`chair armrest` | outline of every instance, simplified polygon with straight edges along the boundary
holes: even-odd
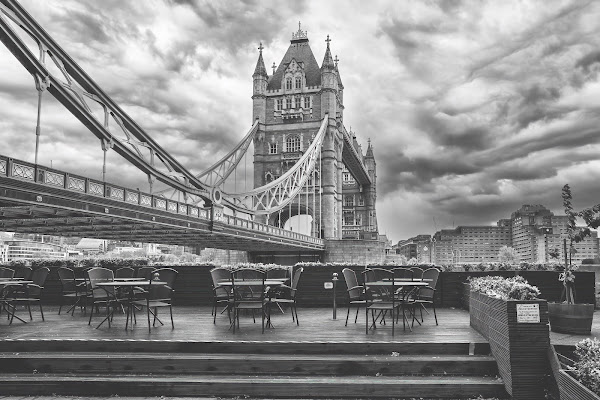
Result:
[[[353,290],[356,289],[364,289],[364,286],[360,285],[356,286],[355,286],[347,289],[347,291]]]

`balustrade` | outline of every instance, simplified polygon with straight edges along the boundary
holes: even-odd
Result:
[[[189,216],[204,219],[209,219],[209,210],[203,209],[186,204],[161,198],[120,187],[110,185],[87,178],[72,176],[64,172],[49,169],[24,162],[0,156],[0,175],[8,177],[33,181],[44,185],[57,187],[132,204],[158,209]],[[224,215],[222,222],[228,225],[238,226],[246,229],[268,233],[273,235],[315,243],[319,243],[323,240],[250,220],[228,215]]]

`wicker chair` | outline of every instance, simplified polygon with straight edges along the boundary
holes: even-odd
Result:
[[[269,301],[274,304],[278,305],[282,304],[286,304],[290,306],[290,310],[292,314],[292,320],[296,322],[299,326],[299,322],[297,312],[297,305],[296,298],[298,285],[301,275],[303,271],[303,267],[299,267],[295,272],[291,287],[284,285],[279,286],[276,290],[280,295],[270,299]],[[282,292],[284,297],[280,297]],[[268,314],[270,315],[270,311]]]
[[[350,310],[352,306],[356,306],[356,311],[355,322],[356,324],[360,307],[365,305],[366,301],[364,297],[364,286],[360,285],[359,284],[354,270],[345,267],[342,271],[346,284],[349,298],[349,301],[345,326],[347,326]]]
[[[41,295],[48,275],[50,271],[48,267],[41,267],[32,272],[31,277],[32,283],[20,288],[9,297],[8,303],[9,308],[12,308],[12,314],[10,320],[11,325],[15,316],[16,305],[21,304],[26,305],[30,316],[30,320],[33,320],[31,310],[31,305],[38,304],[40,309],[42,320],[45,321],[43,311]]]

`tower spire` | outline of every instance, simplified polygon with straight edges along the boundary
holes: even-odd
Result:
[[[259,50],[259,56],[255,69],[253,76],[253,77],[258,76],[268,76],[263,59],[262,55],[262,51],[264,48],[262,44],[262,42],[261,41],[258,48]]]
[[[327,39],[325,40],[327,44],[326,52],[324,58],[323,63],[321,68],[323,69],[327,68],[328,69],[332,69],[332,71],[335,67],[334,61],[331,54],[330,48],[330,44],[331,40],[329,36],[330,35],[327,35]]]

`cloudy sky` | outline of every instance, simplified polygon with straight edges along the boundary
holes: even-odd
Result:
[[[543,204],[560,214],[562,185],[571,184],[576,209],[600,203],[600,2],[586,1],[330,1],[230,1],[214,2],[165,0],[123,1],[22,0],[22,4],[73,58],[141,126],[187,168],[197,173],[214,162],[243,137],[252,123],[251,108],[252,76],[261,41],[265,47],[263,54],[267,66],[280,61],[300,20],[319,63],[323,60],[326,36],[330,34],[332,54],[337,55],[345,89],[345,124],[356,132],[362,145],[371,137],[377,162],[379,230],[395,241],[419,234],[460,225],[491,224],[525,204]],[[35,144],[36,91],[31,77],[4,46],[0,46],[0,154],[33,161]],[[102,154],[99,141],[50,97],[44,101],[40,163],[92,177],[101,178]],[[107,180],[146,190],[145,177],[111,153]]]

